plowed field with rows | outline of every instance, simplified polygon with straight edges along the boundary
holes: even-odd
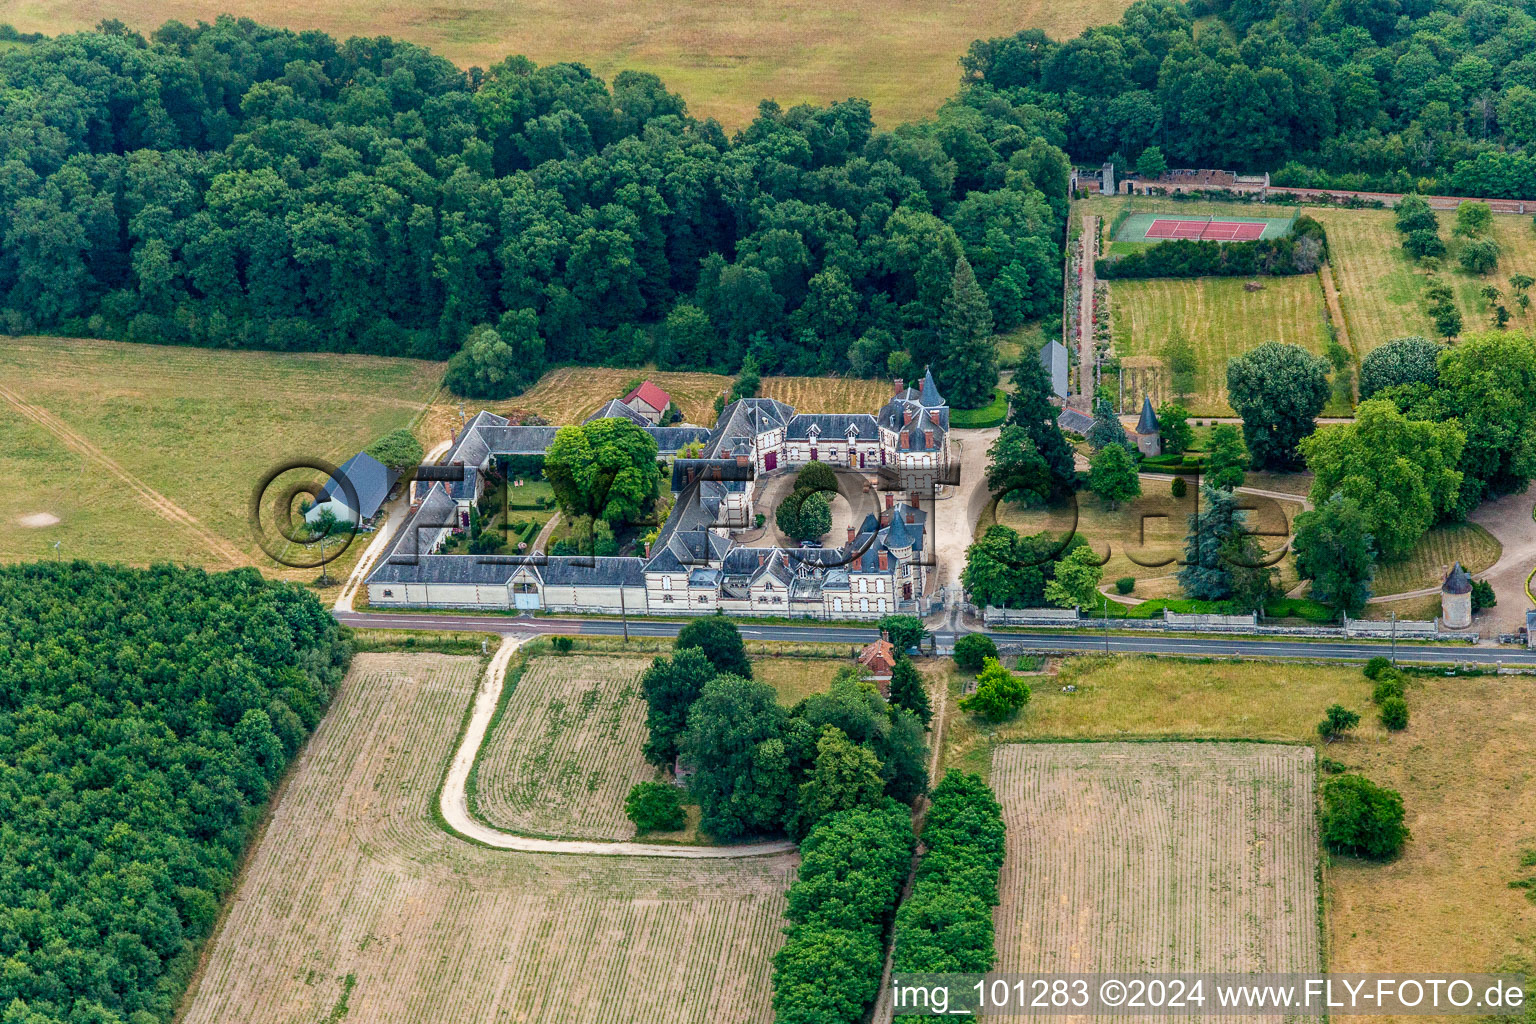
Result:
[[[443,1024],[463,1021],[646,1024],[771,1021],[770,959],[781,943],[786,889],[794,874],[792,857],[735,863],[523,854],[482,848],[447,835],[434,823],[432,808],[481,671],[481,660],[451,655],[358,655],[339,695],[300,758],[252,856],[184,1009],[186,1024]]]
[[[492,826],[526,834],[593,839],[629,839],[635,828],[625,815],[624,799],[634,783],[654,779],[658,773],[643,759],[646,709],[638,682],[650,659],[574,656],[535,658],[524,670],[480,753],[476,771],[474,812]]]
[[[1006,861],[1001,878],[1001,904],[995,914],[999,972],[1287,972],[1320,969],[1313,749],[1271,744],[1169,743],[1006,744],[994,754],[992,783],[1003,806],[1008,832]]]

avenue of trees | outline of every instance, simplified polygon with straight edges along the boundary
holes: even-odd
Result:
[[[963,93],[928,121],[876,131],[865,100],[783,109],[765,100],[753,122],[734,134],[688,115],[684,101],[650,73],[621,72],[608,84],[577,63],[540,66],[518,56],[466,71],[420,47],[383,37],[345,40],[224,17],[193,27],[170,21],[147,37],[116,23],[0,51],[6,95],[0,118],[0,328],[223,347],[364,352],[452,360],[448,382],[465,397],[507,396],[554,363],[644,364],[735,373],[749,354],[762,374],[848,372],[872,376],[929,363],[954,402],[985,404],[997,379],[992,334],[1060,311],[1060,246],[1069,170],[1058,116],[987,92]]]
[[[1529,7],[1512,0],[1324,0],[1305,4],[1293,0],[1137,0],[1117,24],[1091,27],[1074,39],[1053,42],[1037,29],[973,43],[962,63],[970,91],[1033,108],[1060,133],[1064,147],[1081,163],[1113,159],[1119,168],[1200,167],[1275,172],[1275,184],[1523,198],[1536,197],[1536,21]],[[1202,21],[1213,14],[1225,24]]]
[[[0,815],[0,1002],[5,1020],[31,1024],[146,1024],[170,1020],[269,795],[327,705],[349,661],[349,649],[328,609],[303,589],[264,580],[254,569],[219,574],[162,566],[147,571],[75,562],[0,568]]]

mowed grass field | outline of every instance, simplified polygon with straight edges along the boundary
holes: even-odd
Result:
[[[793,857],[725,862],[537,855],[485,849],[449,836],[436,825],[430,812],[481,672],[481,659],[440,655],[359,654],[334,703],[298,761],[243,875],[181,1016],[189,1024],[283,1024],[346,1020],[348,1024],[439,1024],[444,1021],[659,1024],[771,1021],[770,960],[782,941],[785,890],[794,877]]]
[[[1296,972],[1320,970],[1316,859],[1318,849],[1313,793],[1315,769],[1312,747],[1268,744],[1148,743],[1005,744],[994,754],[992,778],[1008,826],[1006,859],[999,882],[1000,905],[995,913],[997,970],[1004,972]]]
[[[462,0],[456,4],[429,6],[393,0],[376,3],[348,0],[326,5],[297,5],[288,0],[249,0],[232,13],[292,29],[322,29],[340,37],[389,35],[427,46],[463,66],[490,66],[509,54],[524,54],[541,63],[579,60],[607,79],[625,68],[653,72],[688,101],[690,111],[736,129],[754,116],[759,100],[770,97],[783,105],[858,97],[870,99],[877,119],[887,125],[931,114],[958,86],[957,60],[973,40],[1038,27],[1057,39],[1073,36],[1087,26],[1117,21],[1129,0],[1088,0],[1070,5],[1041,0],[984,0],[958,8],[925,0],[901,0],[876,8],[857,0],[762,0],[728,5],[699,0],[677,2],[598,0],[576,5],[564,0]],[[113,17],[146,32],[173,18],[192,25],[232,9],[209,0],[0,0],[0,19],[24,31],[59,32],[89,28]]]
[[[73,339],[25,337],[0,339],[0,496],[0,561],[19,561],[53,556],[91,558],[139,564],[165,560],[222,568],[253,564],[277,571],[253,539],[246,519],[250,493],[270,467],[292,458],[320,458],[337,465],[382,434],[415,422],[439,388],[442,364],[365,356],[225,351]],[[311,580],[315,570],[289,571],[281,574]],[[34,528],[37,517],[57,517],[58,524]]]
[[[1166,364],[1168,343],[1177,333],[1188,340],[1198,363],[1193,392],[1184,402],[1194,415],[1233,415],[1226,396],[1227,361],[1269,341],[1296,344],[1320,356],[1326,343],[1324,295],[1316,275],[1259,278],[1261,290],[1246,291],[1244,278],[1215,278],[1120,280],[1109,283],[1114,348],[1127,368],[1128,384],[1133,377],[1139,382],[1126,399],[1138,408],[1143,395],[1149,395],[1155,404],[1173,398]],[[1329,407],[1324,414],[1345,415],[1349,410]]]
[[[1387,595],[1440,586],[1452,564],[1458,560],[1471,573],[1481,572],[1496,563],[1502,552],[1501,544],[1486,529],[1474,523],[1451,523],[1434,527],[1425,534],[1409,557],[1401,561],[1378,563],[1374,589],[1376,594]]]
[[[1423,295],[1425,274],[1404,254],[1392,211],[1309,208],[1305,211],[1327,228],[1331,255],[1330,263],[1339,291],[1351,344],[1358,358],[1391,339],[1411,335],[1435,337],[1434,327],[1425,310]],[[1454,213],[1441,212],[1439,233],[1452,249],[1438,275],[1451,286],[1467,332],[1491,330],[1493,307],[1480,291],[1490,283],[1504,294],[1503,303],[1511,314],[1510,327],[1536,327],[1536,306],[1523,314],[1515,302],[1507,279],[1518,272],[1536,277],[1536,234],[1529,216],[1494,215],[1492,236],[1503,249],[1498,269],[1485,277],[1465,273],[1455,260]]]
[[[1103,579],[1107,584],[1127,575],[1141,581],[1168,576],[1179,571],[1178,560],[1184,558],[1189,516],[1197,510],[1198,494],[1191,488],[1182,499],[1172,497],[1169,480],[1143,478],[1141,496],[1110,510],[1090,490],[1077,493],[1074,505],[1035,509],[1017,502],[1001,502],[980,516],[978,535],[995,522],[1010,527],[1026,537],[1045,532],[1064,543],[1074,535],[1083,537],[1100,557],[1108,559],[1103,565]],[[1257,538],[1267,551],[1280,551],[1296,514],[1303,510],[1301,504],[1245,494],[1239,497],[1252,508],[1249,529],[1277,535]],[[1280,564],[1282,585],[1294,585],[1296,575],[1289,556]],[[1153,597],[1139,586],[1134,597]]]
[[[646,706],[640,694],[639,678],[651,659],[576,656],[568,657],[535,657],[523,670],[477,760],[472,811],[490,825],[520,834],[614,840],[631,838],[635,829],[625,815],[624,800],[633,784],[658,777],[656,770],[644,760]]]

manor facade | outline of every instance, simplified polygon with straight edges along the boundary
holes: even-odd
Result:
[[[415,483],[413,510],[366,583],[371,606],[478,607],[584,613],[673,615],[715,613],[853,619],[920,610],[935,586],[928,502],[953,476],[948,407],[928,371],[916,388],[897,380],[892,398],[875,413],[801,413],[776,399],[747,398],[725,406],[714,428],[645,426],[664,456],[671,456],[672,510],[653,542],[641,554],[615,557],[439,554],[446,539],[469,528],[470,512],[497,457],[543,454],[558,428],[512,426],[504,418],[483,411],[460,431],[442,465],[423,470]],[[766,532],[756,517],[772,521],[774,508],[759,508],[757,498],[770,482],[815,460],[840,469],[839,492],[854,512],[836,547],[789,547],[762,542]],[[694,444],[703,450],[680,458],[677,453]]]

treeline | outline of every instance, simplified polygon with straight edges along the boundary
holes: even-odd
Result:
[[[910,895],[902,902],[895,921],[894,972],[983,974],[992,970],[995,952],[992,913],[999,901],[998,880],[1005,856],[1005,828],[1001,807],[989,786],[977,775],[954,771],[934,789],[922,832],[924,851]]]
[[[1164,241],[1130,253],[1097,260],[1095,265],[1096,275],[1106,279],[1224,276],[1292,275],[1314,273],[1327,255],[1326,235],[1321,223],[1302,215],[1297,220],[1292,233],[1280,238],[1238,242],[1180,239]]]
[[[348,663],[349,651],[332,616],[311,594],[245,570],[222,574],[162,566],[147,571],[74,562],[0,568],[0,787],[0,1002],[5,1020],[35,1024],[146,1024],[170,1020],[263,806],[296,751],[319,720]]]
[[[883,969],[884,937],[909,869],[914,840],[909,810],[892,799],[877,807],[842,811],[823,819],[801,842],[801,861],[795,883],[788,890],[786,942],[774,958],[774,1019],[781,1024],[861,1024],[878,991]]]
[[[755,680],[736,625],[719,614],[689,622],[679,633],[672,658],[657,658],[642,677],[641,689],[648,708],[646,757],[659,768],[679,768],[701,809],[701,826],[716,839],[732,841],[753,835],[787,833],[798,840],[809,834],[824,817],[842,810],[881,806],[888,797],[909,805],[928,788],[924,718],[929,711],[921,686],[905,698],[910,706],[888,702],[872,684],[861,681],[855,666],[840,674],[826,692],[814,694],[788,710],[779,704],[773,687]]]
[[[1090,27],[1074,39],[1056,43],[1037,30],[974,43],[961,63],[973,91],[1036,107],[1064,133],[1067,150],[1080,162],[1113,159],[1122,169],[1133,165],[1148,146],[1158,146],[1174,166],[1276,171],[1275,184],[1406,192],[1433,191],[1500,197],[1536,198],[1536,21],[1528,4],[1507,0],[1325,0],[1305,5],[1289,0],[1137,0],[1116,25]],[[1202,22],[1214,14],[1222,24]]]
[[[1061,119],[1034,105],[976,92],[949,102],[933,120],[876,132],[864,100],[785,110],[765,100],[753,122],[733,135],[688,115],[684,101],[649,73],[621,72],[609,85],[579,64],[537,65],[519,56],[467,72],[422,48],[384,37],[340,42],[321,32],[294,33],[226,17],[193,28],[171,21],[146,38],[116,23],[0,52],[0,169],[0,327],[9,332],[45,331],[222,347],[339,351],[448,358],[478,326],[496,336],[481,337],[499,386],[518,386],[552,362],[619,363],[734,372],[749,353],[763,372],[878,374],[941,363],[946,335],[984,323],[958,288],[978,286],[995,330],[1059,312],[1060,237],[1069,175]]]

